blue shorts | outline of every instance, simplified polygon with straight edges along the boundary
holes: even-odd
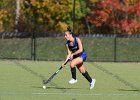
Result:
[[[82,61],[85,62],[87,57],[87,52],[83,51],[85,52],[82,52],[80,55],[76,56],[78,55],[74,55],[73,59],[78,58],[76,57],[80,57],[84,60]]]

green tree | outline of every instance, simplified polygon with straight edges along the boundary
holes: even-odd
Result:
[[[0,31],[13,31],[14,25],[14,16],[15,16],[14,12],[15,4],[14,6],[15,1],[13,0],[1,0],[0,3]]]
[[[73,0],[24,0],[23,5],[23,14],[25,21],[30,22],[28,23],[33,22],[32,25],[28,25],[30,26],[34,26],[35,24],[37,28],[34,29],[38,29],[35,31],[50,32],[54,32],[54,29],[57,32],[61,32],[67,28],[67,26],[73,26]],[[86,12],[88,11],[86,4],[86,0],[76,0],[76,4],[75,15],[76,13],[75,25],[76,33],[81,30],[81,29],[84,25],[83,26],[82,19],[86,16]],[[25,30],[28,31],[30,30]],[[26,24],[28,24],[27,22]],[[31,16],[28,16],[29,15]]]

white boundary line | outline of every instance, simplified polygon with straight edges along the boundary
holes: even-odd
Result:
[[[140,96],[140,93],[127,94],[115,93],[95,93],[91,94],[90,92],[90,94],[84,93],[32,93],[34,94],[43,95],[41,94],[46,95],[67,95],[80,96]]]
[[[19,93],[13,92],[0,92],[0,95],[61,95],[74,96],[140,96],[140,93],[92,93],[94,94],[90,93],[89,94],[87,93],[57,93],[53,92],[55,93],[51,92],[50,93],[44,92],[40,92],[26,93],[20,92],[22,93],[18,92]]]

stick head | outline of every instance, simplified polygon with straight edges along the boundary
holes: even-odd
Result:
[[[45,84],[45,80],[43,80],[43,84]]]

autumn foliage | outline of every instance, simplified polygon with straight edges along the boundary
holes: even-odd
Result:
[[[5,19],[6,21],[8,14],[8,12],[4,10],[0,10],[0,31],[3,31],[3,25]]]
[[[1,9],[0,10],[0,32],[7,31],[14,31],[14,27],[15,28],[20,32],[34,32],[32,31],[39,32],[61,33],[68,27],[66,26],[70,26],[75,29],[75,33],[90,34],[94,33],[113,34],[136,34],[140,33],[140,1],[138,0],[75,0],[75,11],[73,11],[74,7],[73,9],[74,0],[19,0],[20,2],[20,9],[18,21],[18,24],[15,25],[16,17],[16,6],[17,8],[16,1],[18,0],[1,0],[0,5]]]
[[[91,11],[88,17],[88,21],[92,24],[96,25],[96,27],[102,27],[102,28],[104,31],[106,26],[113,30],[112,33],[120,33],[133,34],[138,33],[138,32],[140,29],[140,19],[139,21],[140,15],[140,2],[137,3],[132,5],[126,4],[126,2],[122,2],[119,0],[100,0],[100,2],[97,2],[94,7],[91,8]],[[108,33],[110,33],[110,30],[108,30]]]

